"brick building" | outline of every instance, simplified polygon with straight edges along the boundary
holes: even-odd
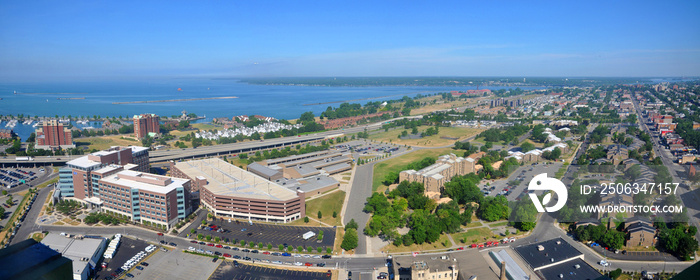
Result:
[[[399,177],[399,181],[418,182],[424,184],[425,190],[425,194],[432,198],[438,197],[446,182],[449,182],[452,177],[459,175],[467,175],[465,174],[476,172],[476,163],[481,156],[463,158],[452,154],[440,156],[435,164],[429,166],[417,171],[415,170],[405,170],[400,172]]]
[[[58,149],[75,148],[75,145],[73,144],[71,131],[62,123],[56,120],[52,120],[48,121],[45,121],[38,125],[35,132],[36,136],[36,149]]]
[[[135,115],[133,118],[134,126],[134,133],[136,138],[140,139],[144,138],[150,134],[154,135],[160,133],[160,127],[159,116],[152,114],[143,114],[139,115]]]

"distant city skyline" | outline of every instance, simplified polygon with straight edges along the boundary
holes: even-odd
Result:
[[[83,1],[59,2],[46,1],[32,2],[3,2],[0,15],[0,82],[25,81],[132,79],[154,77],[260,77],[399,76],[648,77],[700,76],[700,19],[695,15],[700,9],[700,3],[693,1],[596,1],[574,2],[558,1],[529,3],[518,1],[477,2],[451,1],[410,3],[395,1],[365,2],[260,1],[231,3],[227,2],[105,2]]]

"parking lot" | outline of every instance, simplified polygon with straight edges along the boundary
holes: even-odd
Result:
[[[99,263],[97,268],[101,270],[96,272],[94,279],[108,279],[111,275],[113,273],[123,265],[126,261],[130,259],[141,251],[143,251],[149,244],[146,242],[141,240],[137,240],[127,237],[122,236],[121,240],[121,244],[118,246],[114,256],[112,259],[105,259],[101,261],[107,263],[107,267],[100,269],[101,267]],[[154,252],[158,252],[157,250]]]
[[[488,196],[505,195],[509,201],[513,201],[521,199],[527,195],[527,186],[534,176],[546,172],[548,177],[553,177],[563,164],[560,162],[555,162],[553,163],[547,163],[527,164],[519,167],[518,169],[511,173],[508,179],[503,179],[492,182],[487,186],[485,181],[479,186],[483,191],[488,192]],[[514,185],[509,183],[517,180],[521,183]],[[537,191],[536,194],[541,195],[543,191]]]
[[[251,225],[248,222],[219,220],[219,221],[208,223],[215,225],[219,228],[224,229],[224,232],[218,232],[214,230],[210,230],[198,228],[195,234],[190,238],[196,238],[197,234],[212,235],[212,237],[218,236],[224,241],[227,237],[229,241],[235,240],[239,244],[241,240],[258,243],[261,242],[266,245],[271,243],[275,249],[280,245],[296,246],[325,247],[332,247],[335,239],[335,229],[331,227],[313,227],[291,226],[269,224],[255,223]],[[322,241],[318,243],[316,235],[308,240],[303,239],[302,234],[311,231],[317,234],[321,231],[325,233]]]
[[[212,262],[213,258],[185,253],[179,250],[173,250],[166,252],[158,251],[146,261],[150,264],[142,271],[135,270],[131,273],[136,277],[133,279],[164,280],[180,279],[195,280],[206,280],[215,271],[222,261]]]
[[[332,275],[328,275],[328,272],[316,272],[281,269],[275,269],[267,267],[239,264],[236,266],[231,262],[228,261],[221,264],[211,276],[210,280],[238,279],[247,280],[256,280],[260,279],[273,280],[282,280],[286,279],[295,280],[312,280],[331,279]]]
[[[389,153],[394,154],[402,152],[406,150],[406,148],[400,145],[390,144],[387,143],[383,144],[375,142],[363,140],[356,140],[334,146],[334,148],[344,152],[351,152],[354,159],[364,156],[382,155]]]
[[[30,184],[45,174],[44,168],[0,168],[0,188],[6,189],[10,189],[15,188],[25,183]]]

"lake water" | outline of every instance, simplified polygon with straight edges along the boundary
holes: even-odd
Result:
[[[63,82],[41,83],[0,83],[0,115],[57,116],[128,116],[145,113],[153,113],[163,116],[180,115],[182,110],[202,116],[206,116],[208,120],[214,117],[232,117],[238,115],[260,115],[288,119],[298,118],[303,112],[310,111],[317,115],[330,106],[337,107],[340,103],[303,106],[305,104],[390,96],[382,98],[352,102],[362,104],[371,101],[398,99],[405,95],[412,97],[420,93],[427,94],[457,90],[475,89],[476,87],[461,86],[455,87],[406,87],[398,86],[376,87],[319,87],[297,86],[253,85],[238,82],[233,80],[193,79],[166,79],[154,81],[110,82]],[[111,104],[116,102],[221,97],[236,96],[236,99],[201,100],[193,101],[131,104]],[[34,130],[19,123],[14,129],[21,136]],[[83,99],[57,99],[59,98],[85,98]],[[76,94],[57,94],[59,93],[78,93]],[[495,90],[503,87],[491,87]],[[3,123],[0,128],[5,128]]]

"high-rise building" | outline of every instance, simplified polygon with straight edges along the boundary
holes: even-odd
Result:
[[[134,131],[136,138],[140,139],[144,138],[149,135],[154,135],[159,133],[160,129],[159,116],[152,114],[143,114],[139,115],[134,115],[133,119],[134,123]]]
[[[38,125],[36,131],[36,148],[41,149],[56,149],[60,147],[61,149],[70,148],[74,148],[75,146],[72,141],[72,135],[70,130],[62,123],[56,120],[48,120],[50,121],[45,121]]]
[[[59,186],[62,197],[72,197],[87,202],[99,202],[99,191],[98,180],[104,177],[108,176],[125,169],[145,172],[149,171],[149,161],[147,148],[135,146],[125,147],[114,146],[107,150],[103,151],[99,151],[67,162],[65,167],[59,170]]]

